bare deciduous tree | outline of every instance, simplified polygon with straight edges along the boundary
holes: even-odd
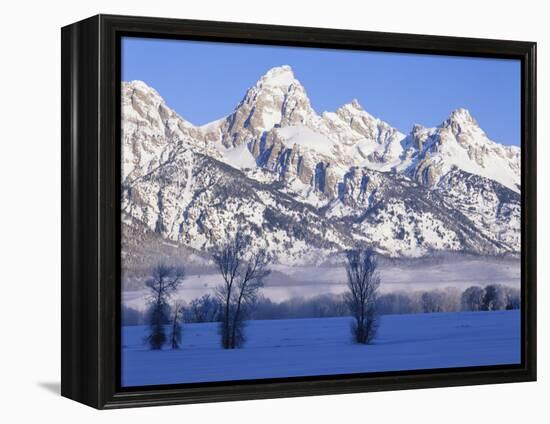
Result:
[[[407,292],[394,292],[388,293],[379,296],[377,300],[377,307],[378,311],[381,315],[390,314],[410,314],[419,312],[414,296]]]
[[[462,309],[466,311],[479,311],[483,309],[483,304],[484,296],[485,292],[483,288],[478,286],[471,286],[466,289],[462,294],[461,299]]]
[[[152,269],[150,278],[146,282],[146,286],[150,289],[151,293],[149,313],[149,333],[146,340],[151,350],[160,350],[166,341],[166,335],[164,325],[169,322],[169,312],[168,299],[181,283],[185,274],[183,267],[170,266],[163,264],[159,264]]]
[[[519,290],[515,288],[508,287],[504,287],[506,295],[506,305],[505,309],[510,310],[516,309],[520,309],[521,307],[521,295]]]
[[[377,261],[375,253],[371,248],[347,251],[346,256],[346,268],[348,291],[345,295],[345,300],[354,319],[352,327],[352,331],[354,338],[357,343],[366,344],[370,343],[375,337],[378,327],[378,315],[376,309],[376,303],[380,279],[377,269]]]
[[[214,322],[218,320],[221,308],[220,300],[208,294],[206,294],[201,297],[192,300],[189,306],[186,316],[186,321],[195,323]]]
[[[236,235],[218,250],[213,253],[213,259],[224,281],[217,289],[217,295],[222,307],[220,328],[222,347],[226,349],[232,349],[241,347],[245,340],[244,329],[247,308],[254,303],[265,278],[270,272],[267,268],[269,261],[267,253],[264,248],[253,250],[250,245],[250,240],[241,231],[237,231]]]
[[[483,309],[488,311],[499,310],[505,309],[507,301],[506,297],[506,293],[503,286],[499,284],[492,284],[485,287],[485,291],[483,301]]]
[[[172,349],[179,349],[181,345],[182,337],[182,325],[181,323],[183,315],[183,308],[177,301],[174,305],[172,313],[172,319],[170,337],[170,344]]]
[[[431,291],[422,292],[420,298],[422,309],[424,313],[435,313],[444,311],[444,298],[445,300],[444,292],[440,290],[433,290]]]

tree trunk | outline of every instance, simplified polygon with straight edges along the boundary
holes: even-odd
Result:
[[[225,330],[223,336],[223,347],[227,349],[228,347],[229,349],[229,319],[230,297],[231,291],[228,287],[228,293],[226,297],[225,314],[224,320],[224,324]]]
[[[236,328],[240,312],[240,310],[242,299],[242,295],[243,291],[241,289],[241,293],[239,295],[237,306],[235,313],[235,315],[233,321],[232,335],[231,340],[232,348],[234,349],[235,348]]]

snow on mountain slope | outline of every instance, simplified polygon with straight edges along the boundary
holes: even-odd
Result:
[[[297,146],[315,151],[328,156],[333,155],[336,144],[327,137],[314,131],[303,125],[296,125],[275,129],[286,147],[290,148]]]
[[[236,147],[228,149],[222,152],[222,160],[226,163],[238,169],[247,169],[256,167],[256,161],[250,152],[246,145],[241,145]]]
[[[520,148],[502,146],[490,140],[467,110],[459,109],[437,128],[414,127],[408,136],[366,112],[356,99],[334,112],[318,114],[313,110],[304,88],[287,65],[270,70],[249,89],[243,99],[229,115],[200,127],[194,126],[168,107],[157,92],[139,80],[122,84],[123,214],[134,226],[138,222],[166,239],[199,251],[207,250],[230,235],[237,225],[247,229],[269,245],[270,252],[281,260],[297,263],[318,262],[357,243],[369,243],[388,256],[422,256],[434,250],[464,251],[491,254],[520,251]]]
[[[366,169],[357,170],[357,176],[347,178],[350,185],[353,178],[363,180],[363,194],[349,191],[349,196],[338,200],[350,208],[351,213],[338,215],[329,210],[308,205],[282,181],[261,183],[248,177],[242,172],[221,162],[181,146],[169,146],[162,152],[159,167],[124,187],[122,209],[124,222],[141,222],[148,230],[156,232],[165,239],[199,251],[206,252],[241,228],[253,235],[256,244],[266,247],[277,261],[288,264],[320,263],[357,243],[368,243],[387,256],[421,256],[433,250],[448,250],[495,254],[510,250],[508,246],[477,230],[473,222],[446,202],[438,192],[419,185],[405,177]]]
[[[488,233],[478,231],[476,224],[464,213],[456,208],[451,198],[447,199],[439,192],[417,184],[403,175],[379,172],[364,168],[355,168],[347,174],[338,199],[333,201],[324,213],[334,221],[347,223],[359,239],[377,247],[379,251],[389,256],[398,256],[419,257],[436,250],[464,251],[488,254],[495,254],[513,249]]]
[[[341,107],[335,113],[325,112],[320,125],[320,131],[347,147],[348,162],[353,165],[364,166],[383,171],[388,171],[399,163],[399,159],[403,150],[401,142],[406,136],[385,122],[375,118],[363,109],[355,98],[352,102]]]
[[[142,222],[145,227],[159,234],[166,239],[204,252],[231,236],[240,227],[254,236],[255,243],[265,246],[274,257],[285,263],[307,263],[320,261],[352,244],[351,236],[336,224],[324,219],[321,213],[313,207],[297,201],[292,197],[278,190],[280,183],[261,183],[249,178],[245,174],[222,162],[179,146],[168,153],[163,154],[163,163],[152,172],[135,180],[123,190],[122,212],[124,222]]]
[[[435,189],[444,198],[446,202],[454,207],[471,220],[479,231],[507,246],[509,251],[519,251],[521,240],[521,199],[520,194],[492,180],[454,168],[440,180]]]
[[[229,148],[246,144],[260,165],[281,171],[280,179],[297,179],[315,188],[315,174],[321,168],[329,170],[322,190],[330,197],[337,193],[337,179],[343,175],[348,166],[370,164],[373,169],[388,170],[395,165],[402,151],[400,142],[405,136],[385,122],[375,118],[362,109],[356,99],[333,113],[326,112],[320,117],[312,108],[305,89],[295,77],[291,68],[286,65],[269,70],[248,92],[232,113],[225,118],[201,127],[207,139]],[[289,157],[299,164],[299,169],[288,164]]]
[[[439,126],[435,128],[424,128],[416,125],[407,139],[403,143],[408,147],[403,155],[405,160],[396,169],[403,170],[418,182],[431,186],[436,185],[440,178],[455,167],[469,173],[485,177],[498,182],[516,192],[520,192],[520,174],[521,170],[520,155],[520,149],[516,147],[506,147],[491,141],[466,109],[457,109],[451,113],[450,117]]]
[[[158,157],[161,151],[169,144],[184,143],[215,157],[219,157],[217,150],[206,144],[201,130],[184,119],[167,106],[165,102],[158,92],[140,80],[130,82],[122,82],[121,108],[122,128],[122,179],[135,178],[144,174],[158,166]]]
[[[221,139],[222,144],[227,147],[240,145],[261,137],[262,133],[270,130],[276,126],[284,126],[300,124],[316,116],[303,86],[294,76],[292,69],[287,65],[271,69],[250,88],[243,99],[231,114],[220,123]]]

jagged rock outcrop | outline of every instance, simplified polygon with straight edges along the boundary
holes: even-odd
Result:
[[[370,115],[355,99],[335,111],[319,114],[312,108],[306,91],[287,65],[271,69],[249,89],[242,100],[229,115],[207,125],[195,126],[170,109],[156,91],[138,80],[122,84],[122,146],[123,222],[135,229],[139,224],[166,240],[204,253],[241,227],[254,236],[255,243],[264,243],[278,260],[291,263],[320,262],[358,243],[370,244],[387,256],[421,256],[436,250],[463,251],[484,254],[520,252],[520,148],[503,146],[490,140],[467,110],[458,108],[439,127],[427,128],[418,125],[406,136],[387,123]]]

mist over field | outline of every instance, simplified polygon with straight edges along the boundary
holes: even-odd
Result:
[[[476,285],[481,286],[492,284],[499,284],[514,288],[520,288],[520,259],[513,257],[487,257],[453,254],[417,259],[382,259],[380,263],[381,293],[442,289],[453,287],[462,291],[468,287]],[[344,266],[336,264],[317,266],[286,266],[278,264],[271,266],[272,272],[266,279],[262,295],[277,302],[295,298],[310,298],[325,294],[342,294],[346,289],[346,278]],[[205,294],[212,294],[214,290],[222,281],[220,275],[212,264],[200,267],[190,266],[183,282],[174,297],[188,302]],[[147,304],[147,289],[144,283],[145,277],[123,281],[122,301],[124,305],[139,310],[145,309]]]

